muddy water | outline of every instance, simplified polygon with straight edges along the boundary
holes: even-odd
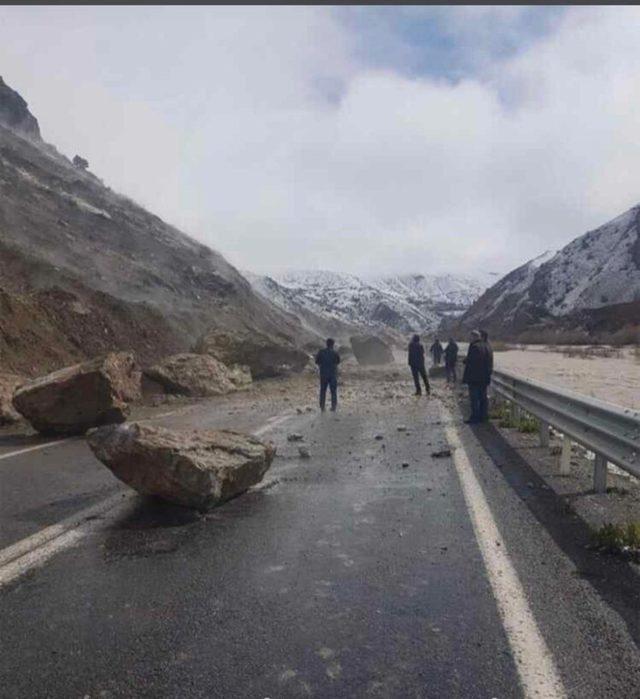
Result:
[[[621,356],[607,357],[569,357],[559,351],[543,347],[528,347],[524,349],[516,349],[495,353],[496,368],[514,372],[549,384],[563,386],[572,390],[621,406],[640,409],[640,364],[629,347],[619,351]]]

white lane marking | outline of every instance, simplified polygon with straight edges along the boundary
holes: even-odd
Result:
[[[123,500],[123,496],[129,496],[127,492],[116,494],[75,513],[55,524],[49,526],[5,548],[0,551],[0,568],[38,547],[59,536],[68,530],[78,526],[86,520],[99,516]]]
[[[253,431],[253,436],[260,436],[265,433],[288,420],[293,417],[293,413],[286,413],[268,419],[264,425]]]
[[[31,452],[60,445],[72,440],[79,440],[82,435],[78,436],[73,436],[65,437],[45,443],[40,444],[28,447],[4,454],[0,454],[0,461]],[[139,422],[147,422],[165,418],[180,413],[185,413],[194,407],[189,405],[186,409],[178,409],[150,417],[139,420]]]
[[[76,439],[76,437],[67,437],[63,438],[49,442],[28,447],[4,454],[0,455],[0,460],[2,460],[21,455],[30,452],[42,449],[59,445],[67,442],[73,439]]]
[[[4,586],[29,570],[44,563],[55,554],[75,544],[96,528],[104,526],[115,517],[120,510],[117,505],[126,503],[136,496],[132,491],[114,495],[32,535],[21,540],[0,551],[0,588]],[[269,418],[266,423],[254,431],[253,435],[261,435],[290,418],[293,414],[287,413]],[[102,521],[94,520],[104,514]]]
[[[38,544],[19,557],[11,560],[0,568],[0,589],[4,587],[29,571],[42,565],[58,553],[76,544],[93,531],[104,528],[116,517],[124,512],[126,507],[130,506],[133,500],[133,493],[118,496],[119,502],[114,502],[115,498],[109,498],[93,508],[87,508],[81,522],[64,529],[58,534],[53,534],[54,538],[46,539],[43,544]],[[93,513],[87,515],[87,510],[97,510],[99,505],[103,505],[99,514]],[[28,539],[23,539],[19,544],[26,546]],[[106,515],[100,520],[100,514]],[[57,527],[61,525],[53,525]]]
[[[57,553],[77,543],[92,531],[104,527],[128,505],[133,501],[134,493],[121,493],[110,497],[97,504],[87,508],[66,519],[16,543],[0,552],[0,589],[30,570],[43,564]],[[101,514],[109,516],[101,519]]]
[[[534,698],[563,699],[566,695],[552,656],[539,630],[524,591],[483,491],[452,421],[451,413],[443,406],[445,416],[444,427],[447,440],[452,450],[453,461],[459,478],[476,537],[508,640],[516,660],[517,669],[526,699]]]

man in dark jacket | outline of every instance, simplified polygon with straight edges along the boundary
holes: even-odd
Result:
[[[337,368],[340,362],[340,357],[334,348],[335,341],[330,338],[326,340],[326,348],[320,350],[316,356],[315,361],[319,368],[320,376],[320,397],[319,399],[321,412],[325,411],[326,396],[327,388],[330,388],[331,398],[331,411],[335,411],[337,407]]]
[[[415,395],[421,395],[420,377],[422,377],[427,395],[430,395],[430,387],[425,366],[425,351],[418,335],[414,335],[408,347],[408,363],[411,369],[416,390]]]
[[[435,341],[430,348],[430,352],[433,357],[433,362],[434,366],[439,366],[440,364],[443,352],[443,348],[437,337]]]
[[[449,338],[447,346],[444,351],[446,376],[447,383],[457,383],[457,376],[456,369],[458,354],[458,346],[453,338]]]
[[[471,409],[471,414],[466,423],[471,424],[488,421],[488,415],[487,388],[490,382],[492,369],[492,359],[487,344],[482,341],[480,332],[475,330],[471,334],[470,343],[465,362],[465,367],[463,377],[463,383],[468,384]]]
[[[480,330],[480,334],[482,340],[486,346],[489,357],[489,367],[490,375],[493,371],[493,350],[491,344],[489,340],[488,332],[484,330]]]

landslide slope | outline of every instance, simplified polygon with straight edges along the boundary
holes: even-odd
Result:
[[[194,240],[124,196],[115,193],[88,170],[76,166],[52,146],[41,140],[38,124],[23,99],[0,79],[0,355],[3,369],[33,374],[110,349],[134,349],[146,364],[167,353],[186,350],[209,328],[266,333],[287,343],[302,344],[310,338],[298,320],[254,292],[247,280],[218,253]]]

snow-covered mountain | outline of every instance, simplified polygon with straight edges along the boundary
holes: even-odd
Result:
[[[280,307],[298,316],[311,328],[323,333],[331,332],[337,335],[363,328],[395,331],[405,334],[411,332],[434,332],[444,317],[461,315],[493,281],[491,275],[468,277],[457,275],[430,276],[417,274],[367,278],[325,271],[296,271],[272,276],[245,274],[257,291]]]
[[[486,291],[461,318],[461,324],[466,327],[483,325],[502,335],[517,335],[533,325],[550,324],[559,327],[566,318],[566,325],[575,325],[575,319],[588,326],[589,317],[607,318],[605,309],[612,308],[608,315],[620,326],[634,322],[640,303],[640,204],[600,227],[577,238],[556,253],[548,252],[511,272]]]

